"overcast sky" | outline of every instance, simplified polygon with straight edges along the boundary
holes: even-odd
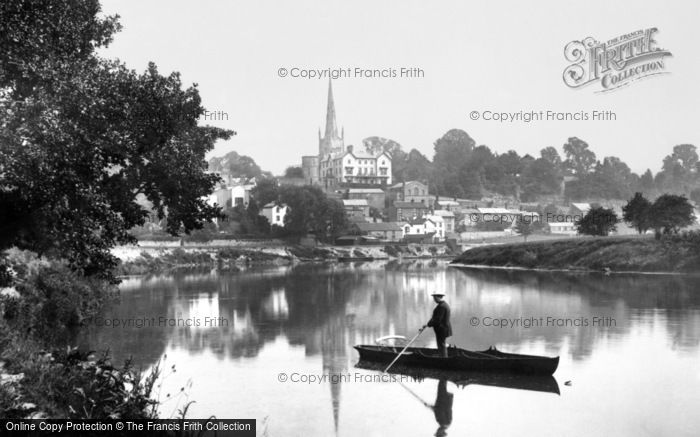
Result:
[[[219,143],[211,156],[233,151],[253,157],[264,169],[279,173],[290,165],[300,165],[300,156],[318,153],[318,129],[324,127],[328,79],[279,77],[279,69],[363,68],[372,69],[414,67],[424,70],[423,78],[341,78],[333,82],[338,124],[345,127],[346,144],[358,144],[368,136],[382,136],[399,142],[406,151],[416,148],[432,159],[434,141],[451,128],[463,129],[477,142],[501,154],[509,150],[536,155],[545,146],[561,147],[570,135],[585,139],[597,156],[620,156],[634,171],[659,170],[663,158],[677,144],[690,143],[700,147],[700,84],[700,34],[697,28],[700,2],[685,1],[571,2],[557,1],[439,2],[398,0],[341,2],[325,0],[277,1],[103,1],[103,12],[120,14],[123,30],[104,54],[119,59],[140,72],[153,60],[163,74],[179,70],[185,84],[197,83],[206,109],[227,112],[229,120],[209,123],[238,131],[236,138]],[[572,89],[563,84],[562,73],[568,64],[563,54],[566,43],[590,36],[603,41],[650,26],[658,28],[656,43],[674,55],[664,60],[668,74],[651,77],[610,93],[595,93],[596,87]],[[608,110],[616,112],[616,121],[504,123],[470,119],[471,110],[503,112],[550,110],[560,112]]]

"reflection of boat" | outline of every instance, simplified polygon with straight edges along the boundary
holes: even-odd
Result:
[[[421,369],[415,367],[397,366],[391,368],[388,373],[392,374],[405,375],[417,380],[427,379],[448,380],[461,387],[476,385],[496,387],[560,394],[559,386],[555,378],[550,375],[528,375],[513,373],[481,372],[470,372],[449,370]],[[385,366],[379,363],[360,360],[354,367],[369,370],[383,371]]]
[[[448,347],[448,357],[437,356],[435,349],[410,347],[398,358],[396,364],[405,366],[434,369],[486,372],[498,372],[545,375],[552,375],[558,366],[559,356],[554,358],[538,356],[504,353],[492,347],[487,350],[478,352],[452,347]],[[359,352],[361,361],[390,364],[403,349],[397,346],[375,345],[358,345],[354,348]]]

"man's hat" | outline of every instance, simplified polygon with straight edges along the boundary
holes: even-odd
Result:
[[[434,292],[430,294],[432,295],[430,296],[445,296],[445,294],[441,292]]]

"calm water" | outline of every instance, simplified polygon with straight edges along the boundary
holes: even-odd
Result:
[[[700,280],[680,277],[576,275],[496,271],[468,271],[447,267],[445,263],[421,261],[400,264],[383,262],[331,265],[306,265],[231,273],[201,272],[125,280],[120,301],[103,316],[108,319],[164,318],[200,326],[90,327],[81,341],[86,344],[108,346],[118,360],[133,354],[145,369],[167,356],[164,367],[177,366],[174,373],[167,371],[160,393],[163,417],[173,414],[187,399],[194,400],[187,417],[258,418],[259,435],[282,436],[419,436],[450,435],[587,436],[700,435]],[[366,381],[379,372],[354,368],[358,357],[352,346],[392,333],[412,336],[429,317],[433,306],[429,290],[444,290],[452,307],[454,336],[448,341],[469,349],[485,349],[492,345],[509,352],[562,356],[553,387],[543,391],[514,389],[475,379],[465,386],[439,380]],[[483,326],[503,317],[520,325],[511,327]],[[425,332],[416,343],[434,346],[433,332]],[[307,383],[300,380],[326,375],[326,381]],[[279,382],[281,372],[288,376],[287,382]],[[184,387],[189,399],[177,393]],[[224,326],[203,326],[215,321]]]

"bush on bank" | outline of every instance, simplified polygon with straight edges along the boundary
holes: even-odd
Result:
[[[9,250],[2,258],[0,289],[4,290],[0,298],[0,418],[40,417],[109,419],[107,418],[154,418],[156,402],[151,397],[151,392],[159,371],[157,367],[144,379],[128,360],[122,367],[114,367],[106,353],[98,356],[92,352],[85,352],[59,345],[67,343],[75,331],[89,318],[95,316],[100,309],[116,292],[115,286],[104,280],[82,276],[60,261],[47,261],[28,251]]]

